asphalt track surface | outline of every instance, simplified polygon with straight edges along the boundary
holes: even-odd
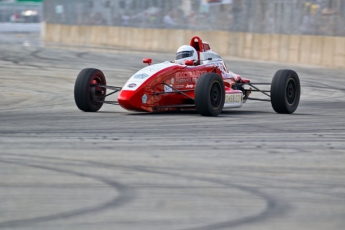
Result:
[[[122,86],[128,77],[143,66],[141,58],[149,56],[156,62],[173,59],[174,54],[161,54],[145,52],[126,52],[119,50],[49,48],[37,47],[38,39],[28,35],[8,37],[0,39],[0,229],[91,229],[177,229],[211,229],[271,230],[284,229],[345,229],[345,71],[303,66],[290,66],[282,64],[252,62],[237,60],[227,60],[227,64],[233,71],[248,77],[254,82],[270,82],[275,71],[282,68],[291,68],[297,71],[301,79],[302,91],[300,106],[294,115],[281,115],[274,112],[269,102],[250,101],[240,109],[234,109],[224,112],[218,117],[203,117],[193,112],[153,114],[128,112],[116,106],[106,105],[97,113],[85,113],[78,110],[74,103],[73,90],[75,79],[80,70],[87,67],[95,67],[104,71],[109,84]]]

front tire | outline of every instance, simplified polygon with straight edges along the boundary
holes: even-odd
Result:
[[[198,79],[194,93],[195,99],[194,97],[196,109],[199,114],[203,116],[218,116],[222,112],[225,100],[225,89],[224,82],[221,76],[215,73],[206,73],[201,75]]]
[[[297,108],[299,104],[300,96],[301,92],[300,85],[300,81],[298,76],[296,72],[292,70],[278,70],[275,74],[272,80],[271,87],[271,103],[273,108],[277,113],[286,114],[292,114]]]
[[[83,111],[88,112],[97,112],[103,105],[102,101],[103,101],[106,94],[106,89],[98,86],[99,85],[106,85],[106,80],[103,72],[97,69],[88,68],[82,70],[79,74],[77,78],[75,83],[74,94],[75,102],[78,108]]]

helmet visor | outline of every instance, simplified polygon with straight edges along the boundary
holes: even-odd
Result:
[[[181,51],[183,52],[178,52],[176,55],[176,60],[183,59],[183,58],[192,57],[194,52],[195,51]]]

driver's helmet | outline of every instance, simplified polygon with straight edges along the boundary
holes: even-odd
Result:
[[[184,63],[185,60],[194,60],[196,63],[198,60],[198,56],[197,52],[194,47],[193,47],[189,45],[183,45],[177,50],[176,55],[176,61],[180,63]]]

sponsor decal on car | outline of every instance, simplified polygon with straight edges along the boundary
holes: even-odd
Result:
[[[176,76],[176,82],[177,84],[181,84],[196,83],[199,76],[205,73],[207,73],[207,71],[189,71],[187,72],[180,72],[176,73],[175,78]]]
[[[192,83],[194,82],[194,84],[197,80],[197,78],[187,77],[185,78],[178,78],[176,81],[177,84],[181,84]]]
[[[147,96],[145,93],[142,97],[142,103],[145,104],[146,104],[147,100]]]
[[[186,71],[184,72],[180,72],[176,73],[176,78],[183,78],[194,77],[198,77],[203,74],[208,72],[206,71]]]
[[[138,73],[140,74],[135,74],[133,77],[133,78],[138,79],[144,79],[150,76],[146,73]]]
[[[191,84],[187,84],[185,88],[194,88],[195,85]]]
[[[172,86],[173,85],[164,85],[164,92],[168,93],[166,92],[172,92],[173,91]]]
[[[241,103],[242,101],[242,94],[226,94],[225,101],[226,105],[228,103]]]
[[[128,83],[128,88],[133,88],[137,86],[137,84],[135,83],[130,83],[129,85]]]
[[[234,93],[230,94],[226,94],[225,96],[225,99],[224,108],[238,108],[242,107],[243,101],[243,94],[241,93]]]

